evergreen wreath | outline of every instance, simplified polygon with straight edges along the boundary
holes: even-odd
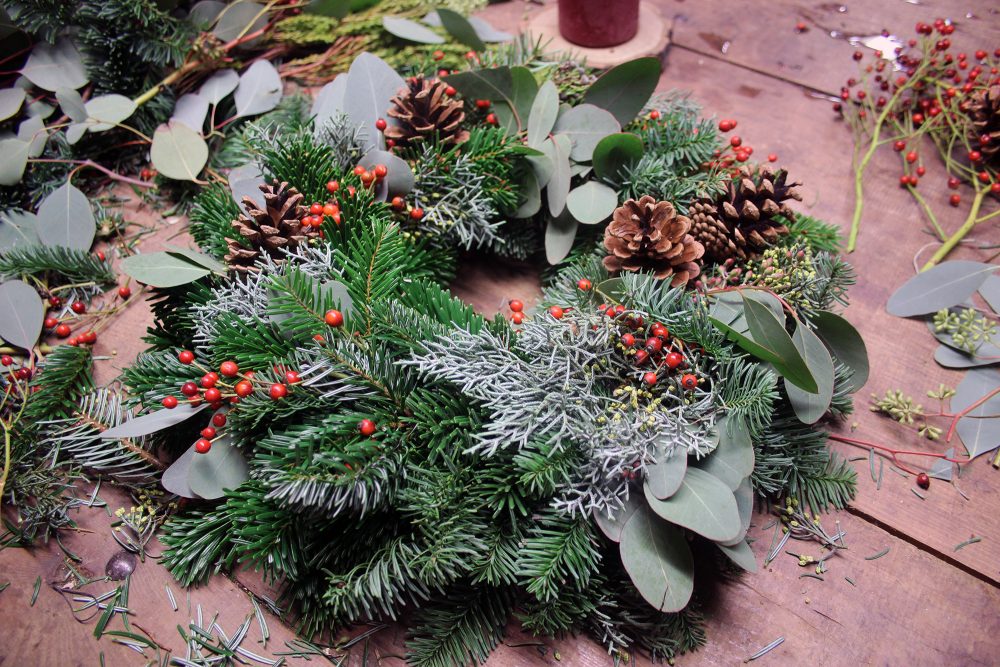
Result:
[[[184,255],[204,269],[186,283],[136,256],[127,271],[158,290],[149,350],[123,373],[123,391],[89,388],[77,405],[59,406],[64,418],[44,426],[44,442],[86,462],[104,447],[134,481],[157,476],[153,447],[193,442],[159,478],[166,490],[194,501],[164,525],[165,564],[185,586],[245,563],[277,582],[306,636],[367,619],[395,619],[412,608],[407,657],[415,666],[458,665],[486,660],[512,614],[538,635],[585,631],[617,656],[636,649],[663,660],[703,644],[694,560],[757,569],[746,536],[755,499],[795,498],[813,512],[842,506],[854,495],[855,472],[827,448],[821,419],[846,415],[868,371],[864,343],[838,313],[854,273],[837,255],[835,227],[797,215],[760,255],[708,264],[686,213],[694,202],[723,197],[741,177],[712,124],[682,95],[649,97],[660,72],[648,61],[625,64],[569,98],[525,65],[500,65],[443,79],[465,104],[461,141],[437,139],[421,125],[421,140],[400,148],[382,142],[391,98],[429,86],[408,85],[379,59],[362,54],[345,80],[320,93],[309,117],[279,126],[260,122],[245,134],[247,152],[261,177],[238,204],[232,190],[216,184],[200,193],[192,213],[192,232],[206,255]],[[512,300],[510,318],[487,320],[445,291],[458,251],[467,248],[531,257],[543,250],[556,266],[535,312]],[[220,265],[234,242],[250,248],[269,219],[286,221],[292,189],[307,207],[294,229],[312,229],[311,239],[283,247],[277,225],[251,271]],[[635,272],[608,273],[599,224],[613,215],[633,236]],[[674,251],[660,241],[664,228],[673,236],[692,280],[657,279],[643,257],[670,262]],[[648,225],[637,212],[643,195],[670,203],[668,216]],[[356,81],[379,91],[375,107],[357,107]],[[411,118],[435,118],[434,110],[399,100]],[[248,236],[234,237],[247,220],[242,207],[259,223]]]

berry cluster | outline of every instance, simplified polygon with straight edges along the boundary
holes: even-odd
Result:
[[[622,305],[610,306],[603,304],[598,308],[605,316],[614,320],[622,333],[619,339],[619,348],[626,355],[631,357],[634,364],[640,367],[652,367],[642,375],[642,382],[649,387],[656,386],[663,378],[680,375],[679,381],[682,388],[689,391],[696,389],[700,381],[694,373],[683,371],[691,365],[684,353],[691,349],[680,339],[671,335],[666,326],[659,322],[655,322],[647,326],[642,316],[629,311]]]

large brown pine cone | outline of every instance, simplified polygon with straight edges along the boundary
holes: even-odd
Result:
[[[243,273],[259,271],[254,262],[264,253],[271,255],[279,264],[283,259],[279,249],[292,250],[309,239],[318,236],[319,231],[310,226],[303,226],[301,220],[309,210],[301,204],[304,196],[284,182],[278,184],[276,180],[273,185],[263,184],[259,186],[264,195],[265,205],[262,210],[250,197],[244,197],[242,203],[245,210],[232,224],[242,240],[226,238],[229,250],[225,260],[231,269]]]
[[[391,100],[392,106],[387,112],[389,117],[396,119],[397,124],[388,126],[384,131],[385,139],[394,141],[396,146],[411,146],[436,136],[441,143],[453,145],[465,142],[469,137],[469,132],[461,128],[465,117],[462,102],[450,97],[446,93],[448,85],[440,81],[432,81],[419,76],[408,79],[407,88],[403,89]]]
[[[669,279],[672,287],[683,285],[700,275],[700,261],[705,249],[690,233],[691,220],[677,213],[673,205],[667,201],[656,202],[653,197],[647,195],[638,200],[630,199],[614,211],[612,219],[605,232],[604,245],[611,254],[603,259],[604,266],[610,271],[651,271],[657,279]]]
[[[988,161],[1000,161],[1000,83],[996,83],[976,93],[969,103],[968,111],[971,122],[969,130],[969,139],[974,146],[978,144],[981,155]]]
[[[689,210],[693,224],[693,234],[705,247],[705,258],[714,262],[722,262],[731,258],[741,261],[758,257],[766,249],[776,243],[781,236],[789,232],[784,222],[794,221],[794,213],[786,203],[789,199],[802,200],[795,188],[799,183],[787,183],[787,174],[782,170],[775,171],[767,166],[751,167],[743,165],[727,186],[726,192],[715,200],[704,199],[694,203]]]

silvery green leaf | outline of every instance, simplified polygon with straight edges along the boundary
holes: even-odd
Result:
[[[432,11],[425,15],[421,20],[424,23],[430,26],[435,27],[443,27],[440,17],[436,11]]]
[[[944,262],[911,278],[891,295],[886,305],[886,312],[901,317],[907,317],[930,314],[961,303],[972,296],[991,274],[999,270],[996,265],[978,262],[954,260]]]
[[[56,98],[64,114],[70,118],[75,123],[83,123],[88,117],[85,103],[79,93],[75,90],[67,88],[62,88],[56,91]]]
[[[193,408],[190,403],[183,403],[172,409],[163,408],[131,419],[101,433],[100,438],[105,439],[130,438],[148,435],[170,427],[187,420],[208,407],[207,402]]]
[[[849,367],[852,371],[851,384],[854,390],[859,390],[867,382],[869,374],[869,365],[867,349],[863,339],[851,323],[839,315],[826,311],[818,311],[810,316],[810,320],[816,327],[816,333],[838,360]]]
[[[496,43],[505,42],[513,39],[513,34],[498,30],[484,19],[475,16],[471,16],[467,18],[468,23],[473,27],[477,35],[483,42],[490,43]]]
[[[618,205],[618,195],[616,191],[603,183],[591,180],[570,191],[567,197],[566,206],[575,219],[584,224],[597,224],[609,218]]]
[[[311,110],[311,114],[314,118],[314,133],[320,138],[326,126],[331,120],[343,113],[344,99],[347,88],[348,78],[347,73],[341,73],[332,81],[324,86],[315,97]]]
[[[161,124],[155,131],[150,152],[151,161],[160,174],[168,178],[195,181],[207,162],[209,148],[200,134],[183,124],[177,123]]]
[[[262,207],[266,204],[260,187],[265,181],[257,163],[253,162],[231,169],[228,178],[233,200],[242,207],[244,197],[248,197],[255,202],[258,206]]]
[[[622,531],[619,547],[622,564],[639,593],[653,607],[663,612],[676,612],[687,606],[693,591],[693,560],[690,548],[682,531],[671,525],[659,520],[645,507],[640,507],[628,521]]]
[[[139,282],[155,287],[172,287],[189,283],[209,275],[212,271],[199,263],[193,262],[182,256],[165,252],[150,253],[133,255],[122,260],[121,267],[123,272]]]
[[[698,468],[688,468],[680,487],[669,499],[661,500],[655,497],[647,486],[644,490],[647,502],[652,510],[661,517],[672,523],[689,529],[709,539],[716,541],[726,541],[735,538],[739,533],[741,521],[734,494],[725,483],[712,475]]]
[[[937,363],[946,368],[962,369],[1000,364],[1000,348],[994,346],[992,349],[997,350],[992,354],[987,356],[971,355],[946,345],[939,345],[935,352],[934,358]]]
[[[0,162],[0,185],[14,185],[20,182],[26,167],[30,146],[27,142],[15,138],[0,140],[0,154],[3,158]]]
[[[282,83],[277,69],[269,62],[265,60],[259,60],[251,65],[240,77],[239,83],[235,91],[234,96],[237,117],[244,117],[252,115],[258,115],[272,110],[278,105],[282,96]]]
[[[464,16],[454,11],[440,6],[437,11],[437,15],[444,29],[450,34],[459,42],[466,45],[476,51],[485,51],[486,45],[478,35],[475,29]]]
[[[37,230],[37,216],[30,212],[17,209],[9,209],[0,213],[0,251],[8,250],[15,247],[21,247],[39,244]]]
[[[385,117],[391,98],[405,87],[405,83],[392,67],[373,54],[365,52],[358,56],[351,65],[347,75],[346,90],[343,103],[343,110],[354,125],[365,130],[363,134],[365,149],[382,148],[382,138],[380,133],[374,131],[374,124],[380,118]],[[394,119],[385,118],[386,122],[395,123]]]
[[[749,475],[742,480],[740,484],[734,491],[734,496],[736,500],[741,522],[741,528],[737,537],[732,540],[721,542],[722,545],[731,546],[745,540],[752,518],[754,498],[754,494]]]
[[[584,102],[598,106],[611,112],[622,126],[631,122],[646,104],[658,84],[662,67],[657,57],[644,57],[620,64],[607,71],[590,86],[584,95]]]
[[[1000,418],[995,416],[1000,414],[1000,394],[996,394],[958,420],[956,430],[971,459],[994,450],[1000,446]],[[951,411],[956,414],[963,412],[1000,386],[1000,370],[993,368],[976,368],[968,371],[963,379],[956,388],[956,392],[950,401]]]
[[[545,232],[545,249],[548,262],[552,265],[557,264],[568,255],[574,241],[578,224],[576,220],[567,212],[560,216],[549,219]]]
[[[558,90],[552,80],[546,80],[539,88],[531,107],[527,122],[527,145],[534,148],[540,148],[552,130],[559,112],[559,101]]]
[[[190,465],[187,481],[192,491],[202,498],[215,499],[223,497],[226,489],[233,490],[249,478],[249,467],[241,451],[233,443],[231,437],[227,435],[216,439],[207,453],[203,454],[196,453]]]
[[[9,344],[29,351],[35,344],[41,331],[44,318],[45,308],[38,294],[33,287],[20,280],[11,280],[0,284],[0,337]]]
[[[244,37],[261,29],[268,23],[268,13],[265,6],[248,0],[238,0],[224,7],[214,27],[213,32],[218,39],[225,43]],[[259,38],[244,43],[252,46]]]
[[[96,233],[96,222],[92,208],[85,194],[70,183],[66,183],[46,196],[39,206],[37,214],[38,221],[37,230],[40,242],[44,245],[54,247],[65,247],[85,251],[89,250]]]
[[[390,152],[375,149],[368,151],[358,163],[365,167],[370,168],[380,164],[387,166],[387,174],[382,183],[386,186],[380,200],[384,201],[388,198],[398,195],[403,196],[410,192],[415,183],[415,177],[407,161]]]
[[[96,97],[86,102],[85,106],[87,113],[90,132],[100,132],[108,130],[121,123],[132,115],[137,107],[131,99],[121,95],[111,94]]]
[[[198,94],[190,93],[184,95],[177,100],[171,120],[182,123],[199,133],[202,131],[209,108],[209,102]]]
[[[558,134],[543,144],[543,150],[552,162],[553,166],[553,173],[546,186],[547,201],[550,213],[554,218],[561,215],[564,211],[567,197],[569,193],[571,179],[570,162],[571,140],[566,135]]]
[[[36,116],[27,118],[19,124],[17,138],[29,144],[28,155],[29,158],[35,158],[41,155],[44,150],[48,137],[48,133],[41,117]]]
[[[81,122],[79,123],[74,123],[67,127],[66,132],[66,137],[68,144],[73,145],[77,143],[87,132],[89,125],[85,122]]]
[[[659,499],[664,500],[675,494],[680,487],[687,470],[687,457],[686,452],[673,448],[668,451],[666,447],[657,447],[656,461],[647,467],[646,472],[645,486],[649,492]]]
[[[214,258],[210,256],[191,249],[181,247],[167,244],[165,252],[172,255],[177,255],[191,262],[220,275],[225,275],[228,271],[228,267]]]
[[[162,473],[160,482],[165,490],[182,498],[196,498],[200,497],[189,486],[188,479],[191,465],[197,453],[192,445]]]
[[[591,104],[580,104],[560,114],[555,123],[553,132],[570,138],[572,142],[571,156],[574,161],[581,162],[589,161],[592,157],[595,148],[600,141],[606,137],[621,131],[621,126],[611,113]]]
[[[440,44],[445,42],[445,39],[426,26],[406,18],[395,16],[383,16],[382,23],[385,30],[395,36],[408,41],[425,44]]]
[[[938,457],[927,471],[928,476],[947,481],[951,481],[953,476],[954,463]],[[949,458],[954,458],[955,448],[950,448],[943,454]]]
[[[193,5],[188,15],[188,20],[200,30],[206,30],[212,26],[226,6],[226,3],[219,0],[202,0]]]
[[[33,48],[21,72],[27,79],[40,88],[54,92],[62,88],[79,89],[89,81],[81,55],[70,40],[64,36],[54,44],[39,42]]]
[[[814,424],[827,413],[833,395],[835,369],[833,361],[825,345],[802,321],[797,325],[792,337],[793,341],[815,380],[818,388],[818,392],[808,392],[795,385],[785,378],[785,388],[794,411],[799,420],[807,424]]]
[[[732,545],[725,545],[717,542],[717,545],[721,551],[735,563],[748,572],[755,573],[758,569],[755,557],[751,548],[744,538]]]
[[[206,80],[201,86],[198,91],[199,97],[214,105],[218,104],[226,97],[234,91],[239,84],[240,80],[239,74],[236,71],[229,69],[218,71]]]
[[[718,421],[715,428],[719,438],[719,444],[712,453],[692,464],[720,479],[730,489],[735,491],[746,477],[753,471],[754,461],[754,452],[749,433],[743,421],[726,415]]]
[[[0,90],[0,121],[10,118],[20,111],[25,97],[25,91],[21,88],[15,87]]]
[[[528,218],[534,216],[541,208],[541,193],[537,176],[534,169],[528,169],[523,172],[523,181],[519,183],[517,191],[521,200],[517,209],[513,215],[516,218]]]
[[[55,106],[46,103],[40,100],[29,103],[27,110],[27,116],[32,117],[38,117],[42,119],[47,119],[55,112]]]
[[[1000,276],[991,275],[983,282],[978,291],[983,298],[994,312],[1000,314]]]
[[[624,503],[624,507],[616,511],[609,517],[605,512],[596,510],[594,512],[594,519],[601,531],[611,540],[615,542],[620,542],[622,532],[626,524],[635,512],[640,508],[643,501],[640,495],[632,493]]]

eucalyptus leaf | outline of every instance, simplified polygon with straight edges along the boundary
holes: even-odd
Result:
[[[304,9],[305,13],[331,17],[341,19],[345,18],[351,12],[352,6],[351,0],[311,0]]]
[[[625,526],[634,513],[641,507],[643,499],[634,493],[631,493],[628,499],[624,502],[624,506],[620,509],[613,513],[610,517],[604,512],[595,510],[593,515],[596,523],[602,532],[611,540],[617,543],[621,541],[621,535]]]
[[[374,131],[376,121],[385,116],[392,97],[405,87],[405,82],[394,69],[375,55],[365,52],[358,56],[351,65],[347,75],[346,90],[343,103],[343,111],[355,125],[365,130],[363,135],[365,149],[382,148],[381,134]],[[386,117],[387,122],[395,120]]]
[[[27,118],[19,124],[18,129],[17,138],[22,141],[29,144],[28,153],[28,158],[36,158],[41,155],[48,139],[48,133],[41,117],[36,116]]]
[[[838,315],[827,311],[817,311],[811,315],[810,320],[816,327],[816,333],[836,358],[852,370],[851,385],[854,391],[860,390],[867,382],[869,375],[869,363],[866,345],[862,337],[848,320]]]
[[[735,563],[748,572],[755,573],[758,569],[756,560],[752,550],[744,538],[733,545],[729,546],[717,543],[720,550]]]
[[[711,317],[740,334],[746,334],[748,330],[744,314],[743,297],[740,291],[724,292],[711,295],[709,311]]]
[[[995,313],[1000,314],[1000,276],[994,275],[990,275],[980,286],[978,291],[983,298]]]
[[[63,36],[54,44],[43,42],[36,43],[21,72],[32,83],[42,89],[54,92],[63,88],[76,90],[88,83],[89,79],[81,55],[69,38]]]
[[[198,96],[213,105],[217,105],[226,97],[234,91],[240,82],[240,76],[236,71],[229,69],[225,69],[216,72],[205,81],[198,90]]]
[[[548,184],[554,172],[554,163],[551,157],[555,148],[548,144],[554,143],[551,137],[542,143],[542,155],[534,156],[529,156],[526,158],[536,176],[536,179],[540,188],[545,188]]]
[[[200,30],[207,30],[215,23],[221,13],[226,8],[226,3],[219,0],[202,0],[191,7],[187,20]]]
[[[186,125],[190,128],[200,133],[202,131],[209,108],[209,101],[197,94],[193,93],[188,93],[177,99],[171,121],[182,123]]]
[[[511,67],[501,67],[463,72],[445,77],[444,81],[452,86],[468,100],[484,99],[494,102],[502,101],[508,104],[511,108],[515,108],[514,99],[514,82]]]
[[[9,344],[30,351],[37,341],[41,331],[45,314],[45,307],[35,289],[21,280],[10,280],[0,284],[0,337]]]
[[[594,151],[597,145],[602,139],[621,131],[621,126],[614,116],[606,110],[591,104],[580,104],[559,115],[552,131],[558,135],[568,136],[572,142],[571,156],[574,161],[583,162],[591,160]]]
[[[229,184],[233,199],[238,205],[242,206],[244,197],[248,197],[260,207],[264,207],[265,201],[260,186],[266,183],[257,163],[252,162],[232,169],[228,175]]]
[[[208,156],[208,147],[201,135],[184,124],[178,123],[168,123],[157,128],[154,134],[150,155],[153,165],[163,176],[177,180],[186,180],[195,181],[207,162]]]
[[[476,51],[482,51],[486,50],[486,45],[479,36],[475,29],[465,17],[452,10],[440,6],[437,10],[437,15],[446,31],[450,34],[459,42],[471,48]]]
[[[947,345],[940,345],[935,351],[934,357],[936,362],[942,366],[948,368],[961,369],[1000,364],[1000,348],[996,354],[989,356],[970,355],[964,352],[955,349]]]
[[[631,122],[647,103],[659,82],[661,67],[659,60],[654,57],[647,57],[626,62],[607,71],[590,86],[584,95],[584,102],[598,106],[612,113],[623,127]]]
[[[29,103],[27,110],[27,117],[38,117],[42,119],[48,119],[54,112],[56,107],[40,100]]]
[[[956,352],[958,358],[962,359],[961,363],[953,364],[953,367],[971,367],[1000,362],[1000,334],[995,334],[987,339],[980,341],[975,353],[971,354],[964,347],[956,342],[951,334],[946,331],[938,331],[932,319],[927,319],[928,328],[936,339]],[[948,310],[953,314],[959,314],[965,307],[954,307]]]
[[[85,103],[85,107],[88,118],[89,131],[94,133],[109,130],[121,123],[132,115],[136,109],[136,105],[130,98],[116,94],[110,94],[95,97]]]
[[[406,18],[395,16],[383,16],[382,23],[385,30],[395,36],[408,41],[425,44],[440,44],[445,42],[445,39],[426,26]]]
[[[35,245],[39,243],[37,231],[38,220],[36,215],[30,212],[17,209],[10,209],[0,212],[0,252],[16,247]]]
[[[622,531],[619,548],[622,564],[639,593],[649,604],[662,612],[676,612],[687,606],[693,591],[693,558],[688,544],[682,531],[657,519],[644,507],[640,507],[628,521]]]
[[[734,496],[736,500],[741,522],[740,533],[732,540],[720,542],[719,544],[726,546],[734,546],[745,539],[750,526],[753,511],[754,495],[752,484],[749,476],[742,480],[740,484],[734,491]]]
[[[343,113],[345,95],[347,88],[348,78],[346,73],[341,73],[332,81],[323,86],[314,99],[310,114],[314,117],[314,133],[317,137],[321,137],[327,126],[331,121]]]
[[[927,471],[927,475],[945,481],[951,481],[953,476],[953,472],[955,464],[952,462],[941,458],[937,458]],[[955,448],[950,448],[943,454],[948,458],[954,458],[955,452]]]
[[[31,147],[29,143],[15,138],[0,140],[0,154],[3,158],[0,162],[0,185],[8,186],[17,184],[22,179],[27,163],[28,155]]]
[[[165,490],[182,498],[198,498],[188,483],[188,477],[191,465],[197,455],[193,444],[162,473],[160,481]]]
[[[85,103],[79,93],[75,90],[67,88],[62,88],[56,91],[56,98],[63,113],[71,119],[75,123],[82,123],[86,121],[88,116]]]
[[[239,83],[234,93],[234,98],[237,117],[243,117],[265,113],[274,109],[282,99],[282,84],[278,70],[267,60],[258,60],[249,67],[240,77]]]
[[[249,467],[242,453],[229,436],[224,436],[215,440],[207,453],[196,454],[190,465],[188,476],[188,484],[192,491],[202,498],[209,499],[223,498],[226,489],[233,490],[249,478]]]
[[[471,16],[467,18],[468,23],[473,27],[477,35],[483,43],[500,43],[512,40],[514,35],[497,29],[484,19],[476,16]]]
[[[647,491],[660,500],[668,499],[679,490],[687,469],[687,456],[685,451],[679,451],[677,447],[667,448],[659,445],[655,463],[647,466],[645,484]]]
[[[517,117],[512,121],[508,130],[508,134],[513,135],[527,129],[528,122],[533,104],[539,89],[537,81],[532,73],[527,67],[521,66],[511,67],[511,75],[513,90],[512,100],[507,102],[516,112]]]
[[[996,394],[958,420],[956,430],[971,459],[994,450],[1000,445],[1000,416],[1000,394]],[[956,388],[956,392],[950,403],[951,411],[956,414],[963,412],[992,392],[1000,388],[1000,370],[992,368],[976,368],[967,372],[963,379]]]
[[[731,490],[735,491],[746,477],[753,471],[754,461],[754,452],[749,433],[744,423],[740,420],[727,416],[720,419],[715,426],[719,437],[719,444],[713,452],[697,461],[692,465],[707,472],[720,480]]]
[[[553,136],[551,141],[544,143],[543,149],[553,165],[553,173],[546,186],[547,201],[550,214],[554,217],[560,216],[563,212],[569,192],[571,179],[570,162],[571,140],[565,135],[558,134]]]
[[[999,270],[996,265],[977,262],[956,260],[945,262],[912,277],[891,295],[886,305],[887,313],[901,317],[907,317],[930,314],[961,303],[972,296],[991,274]]]
[[[19,112],[25,98],[25,93],[24,89],[18,87],[6,88],[0,91],[0,121],[10,118]]]
[[[89,127],[85,121],[80,123],[74,123],[66,128],[66,137],[68,145],[74,145],[86,134]]]
[[[122,271],[139,282],[155,287],[172,287],[189,283],[209,275],[212,271],[198,263],[193,262],[181,256],[165,252],[133,255],[122,260],[121,265]]]
[[[644,489],[647,501],[650,507],[656,514],[672,523],[689,529],[711,540],[720,541],[732,540],[739,534],[741,520],[733,492],[724,482],[707,472],[698,468],[690,467],[687,471],[678,490],[669,499],[663,500],[656,498],[648,487]]]
[[[611,183],[620,183],[622,179],[622,170],[639,161],[644,153],[643,141],[635,134],[623,132],[608,135],[600,140],[594,148],[592,156],[593,167],[596,176]]]
[[[39,206],[37,214],[38,222],[37,231],[40,242],[44,245],[52,247],[65,247],[85,251],[90,249],[96,233],[96,221],[90,204],[86,196],[72,184],[67,182],[46,196]]]
[[[569,211],[578,222],[585,224],[597,224],[609,218],[618,205],[618,193],[610,187],[597,181],[588,181],[569,192],[566,201],[566,205]]]
[[[785,330],[783,324],[768,307],[751,298],[744,298],[744,311],[749,331],[754,343],[767,350],[769,358],[763,359],[773,364],[778,372],[794,385],[808,392],[819,392],[819,386],[809,367],[791,338]]]
[[[382,200],[398,195],[403,196],[409,193],[415,185],[416,180],[409,163],[396,155],[387,151],[377,150],[370,150],[358,163],[367,168],[371,168],[379,164],[385,165],[387,169],[387,174],[383,182],[386,186],[385,195]]]
[[[265,6],[258,3],[245,0],[238,0],[225,7],[219,16],[213,30],[214,35],[223,43],[227,43],[255,32],[264,27],[268,21],[268,13]],[[244,44],[250,45],[257,40],[251,40]]]
[[[799,420],[807,424],[813,424],[825,415],[832,400],[834,384],[834,366],[833,361],[825,345],[805,324],[800,322],[796,327],[792,337],[794,345],[804,360],[818,387],[818,392],[808,392],[795,385],[786,376],[785,388],[794,411]]]
[[[174,255],[210,270],[221,275],[225,275],[228,271],[228,267],[214,258],[198,251],[171,245],[167,245],[165,252],[168,254]]]
[[[103,439],[131,438],[149,435],[173,426],[187,420],[208,407],[207,402],[195,407],[188,403],[183,403],[172,409],[162,408],[131,419],[115,427],[103,431],[99,436]]]
[[[530,147],[539,148],[546,139],[554,126],[559,110],[559,96],[557,86],[550,80],[546,80],[539,88],[533,101],[527,121],[527,142]]]
[[[539,186],[538,179],[534,169],[526,169],[523,173],[521,181],[518,185],[517,191],[519,196],[519,205],[513,216],[516,218],[528,218],[533,216],[541,210],[541,190]]]
[[[545,252],[549,264],[554,265],[562,261],[569,253],[572,247],[578,225],[577,221],[567,213],[549,220],[545,231]]]

